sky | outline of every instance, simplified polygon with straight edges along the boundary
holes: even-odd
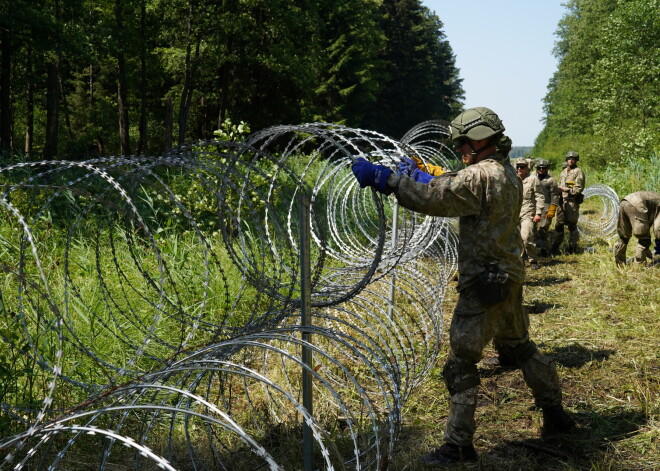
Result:
[[[487,106],[499,115],[514,146],[533,146],[534,141],[543,128],[543,99],[547,92],[547,86],[557,67],[557,61],[553,54],[557,27],[566,10],[562,4],[566,0],[472,0],[468,2],[453,0],[422,0],[422,4],[434,12],[443,23],[443,31],[453,50],[465,94],[465,107]]]

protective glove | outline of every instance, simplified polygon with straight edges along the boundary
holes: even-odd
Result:
[[[412,178],[416,182],[420,182],[426,184],[432,180],[433,176],[428,173],[423,171],[418,168],[418,166],[414,160],[403,156],[398,165],[398,175],[406,175]]]
[[[380,165],[376,165],[363,158],[359,158],[352,162],[352,171],[356,178],[361,188],[369,186],[373,187],[377,191],[386,195],[392,193],[393,189],[387,185],[388,176],[394,172],[385,166]]]
[[[550,220],[555,216],[556,209],[556,205],[552,204],[550,204],[549,207],[546,217],[549,221]]]
[[[447,171],[440,166],[432,165],[424,162],[417,156],[413,155],[411,158],[414,163],[418,169],[431,175],[432,176],[439,176],[445,173]],[[407,163],[404,165],[408,166],[411,164]],[[401,162],[398,167],[401,169]],[[405,174],[410,176],[410,172]],[[407,160],[405,158],[401,160]]]

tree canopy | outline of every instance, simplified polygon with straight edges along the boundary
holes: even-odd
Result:
[[[156,154],[189,140],[209,138],[228,117],[234,122],[247,121],[253,130],[277,124],[324,121],[371,129],[399,137],[414,124],[427,119],[448,119],[460,109],[463,91],[451,48],[443,33],[441,20],[417,0],[343,0],[319,3],[308,0],[48,0],[41,2],[6,0],[0,3],[0,150],[23,153],[30,159],[77,158],[111,154]]]
[[[535,142],[535,154],[560,155],[571,149],[579,151],[597,166],[634,155],[660,153],[660,0],[568,0],[567,12],[559,24],[555,53],[558,60],[558,68],[550,82],[545,100],[546,125]]]

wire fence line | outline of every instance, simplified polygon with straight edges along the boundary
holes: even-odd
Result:
[[[0,237],[3,307],[0,311],[2,362],[0,465],[1,469],[300,469],[301,422],[312,430],[316,465],[325,469],[384,469],[397,439],[403,406],[414,388],[426,377],[438,354],[443,326],[442,303],[447,285],[457,270],[456,220],[427,217],[398,208],[395,199],[358,188],[349,166],[358,157],[395,168],[402,155],[414,155],[431,164],[457,170],[461,163],[446,144],[449,133],[444,121],[428,121],[415,126],[399,142],[376,132],[323,123],[271,127],[250,135],[244,142],[204,141],[184,146],[157,157],[107,157],[80,162],[62,161],[26,162],[0,168],[2,226]],[[305,193],[311,201],[311,268],[312,326],[300,326],[301,295],[298,202]],[[312,414],[302,406],[301,371],[311,376],[316,403]],[[303,348],[312,350],[312,365],[302,362]],[[593,195],[612,200],[608,192],[598,188]],[[608,232],[607,221],[590,230]],[[612,215],[609,207],[603,216],[609,222]]]
[[[403,402],[427,373],[437,355],[442,329],[441,305],[446,284],[456,271],[455,221],[425,217],[395,208],[395,200],[359,189],[349,166],[358,157],[395,167],[401,155],[415,154],[436,165],[457,166],[456,157],[444,146],[446,123],[431,121],[417,126],[399,142],[374,132],[323,123],[267,128],[240,142],[205,141],[184,146],[157,157],[106,157],[79,162],[65,161],[24,162],[0,168],[3,227],[0,234],[3,305],[0,334],[3,356],[1,455],[2,469],[113,469],[117,467],[176,469],[287,469],[300,467],[301,422],[306,422],[313,431],[317,465],[327,469],[378,469],[386,461],[399,432]],[[298,197],[303,193],[311,196],[313,326],[300,327],[300,298]],[[312,415],[301,406],[301,372],[305,367],[312,377],[316,406]],[[312,366],[301,362],[302,346],[313,350]],[[312,342],[303,342],[302,331],[311,334]]]

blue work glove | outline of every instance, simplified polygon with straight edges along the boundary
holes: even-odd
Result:
[[[373,187],[377,191],[384,194],[389,194],[394,190],[387,185],[388,176],[394,172],[385,166],[380,165],[376,165],[363,158],[357,158],[352,164],[352,171],[360,185],[361,189],[369,186]]]
[[[415,182],[420,182],[426,184],[430,182],[433,178],[433,176],[424,171],[419,169],[416,164],[411,158],[403,157],[400,161],[398,165],[398,175],[406,175],[414,179]]]

